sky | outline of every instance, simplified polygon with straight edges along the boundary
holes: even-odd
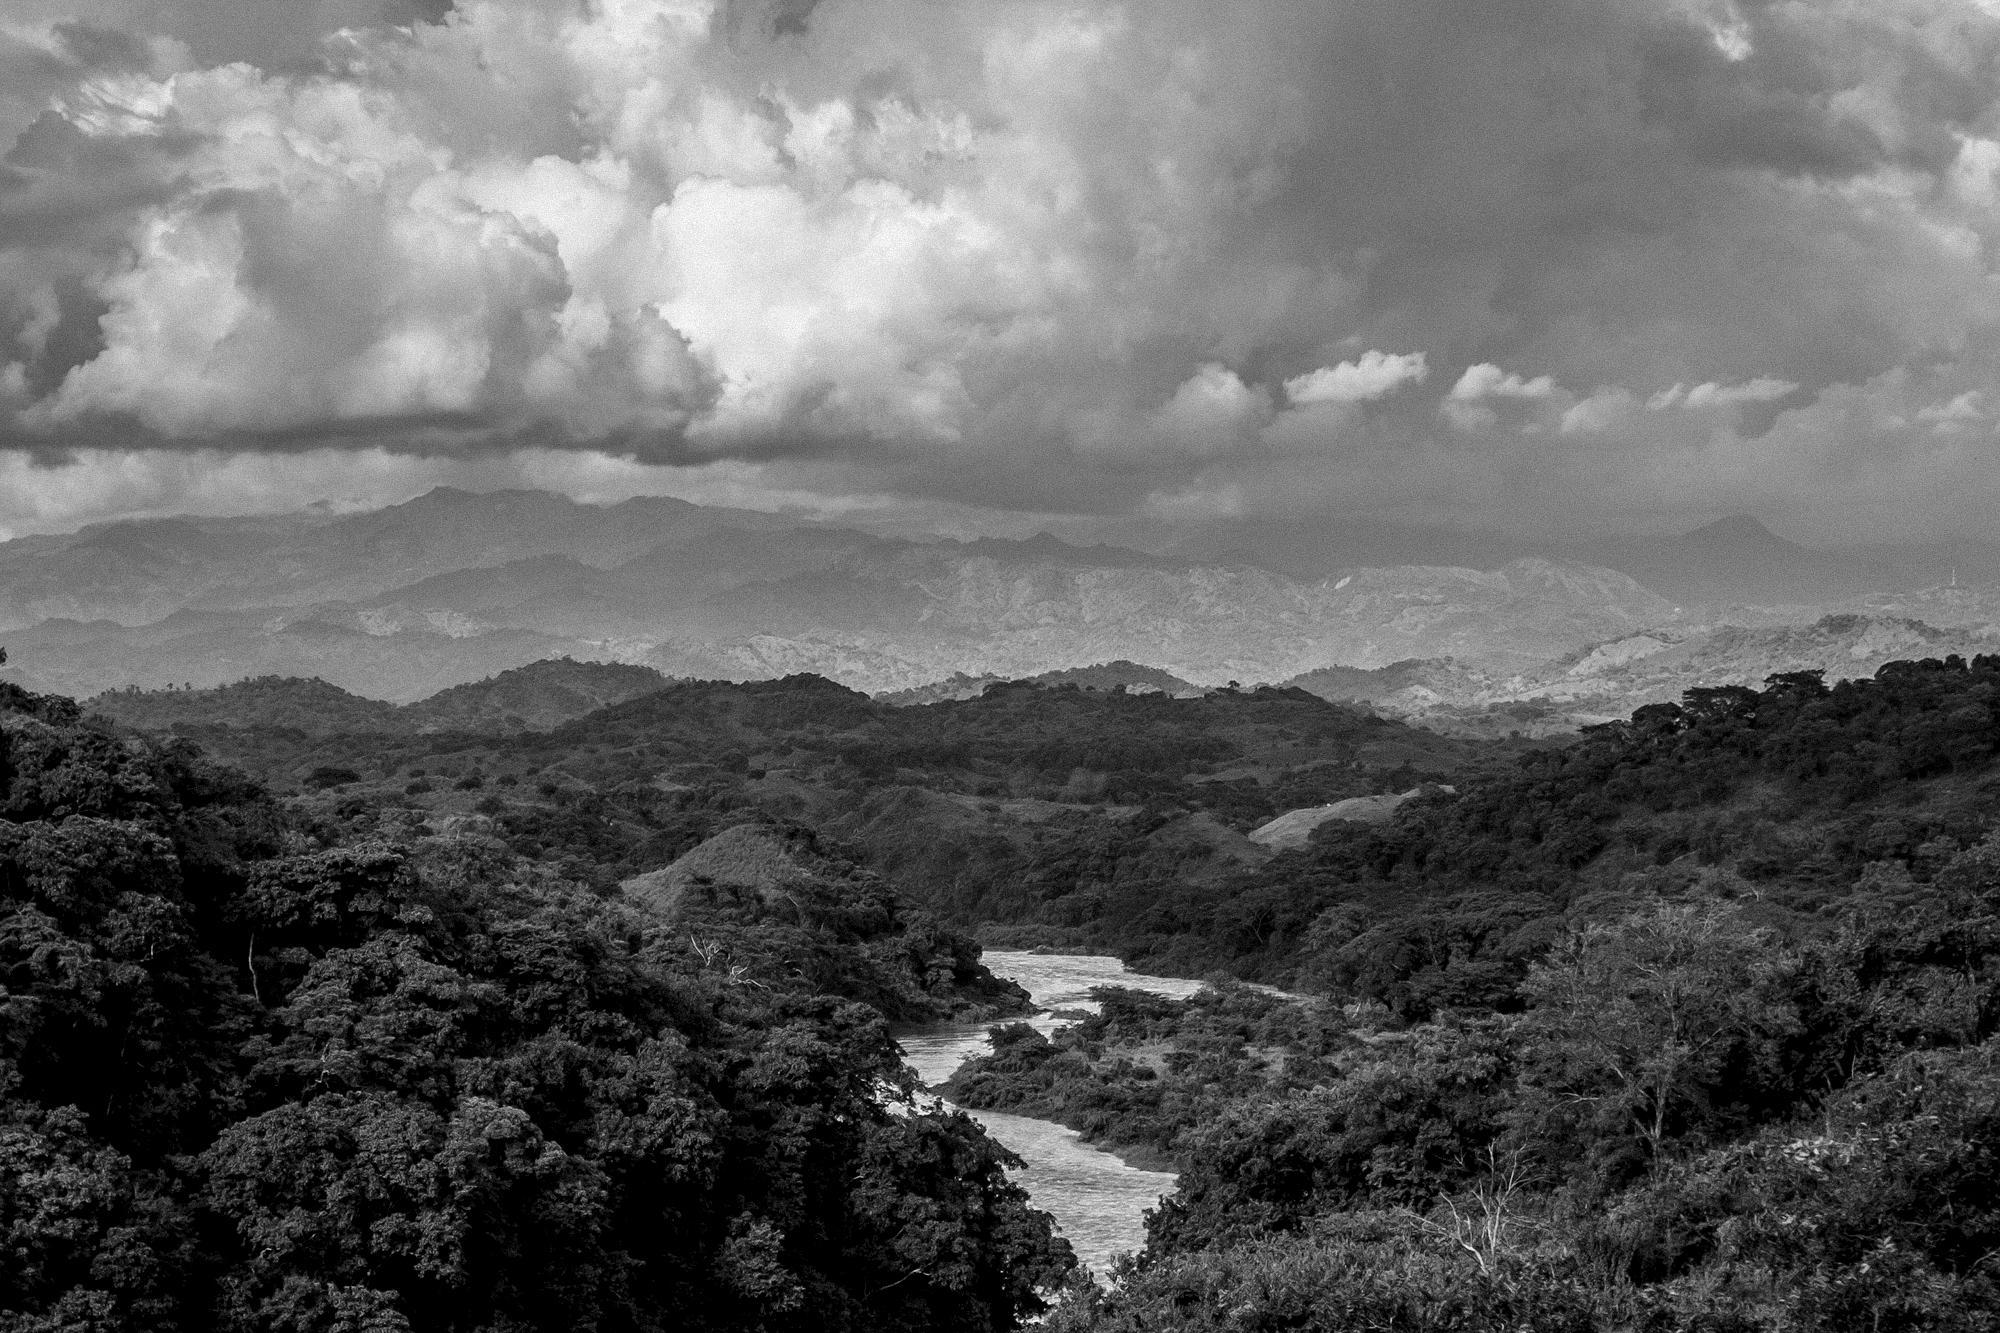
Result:
[[[1074,0],[6,0],[0,22],[0,537],[137,514],[259,512],[396,502],[436,485],[545,487],[593,500],[643,493],[971,526],[1413,523],[1542,540],[1685,529],[1737,512],[1817,544],[1992,536],[2000,504],[2000,0]]]

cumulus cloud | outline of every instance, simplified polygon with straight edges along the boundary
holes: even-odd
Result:
[[[1249,386],[1229,367],[1212,362],[1203,365],[1176,389],[1170,400],[1149,421],[1150,428],[1135,440],[1138,448],[1147,452],[1159,440],[1194,456],[1212,456],[1238,447],[1270,411],[1269,393]]]
[[[1499,416],[1492,408],[1480,405],[1485,401],[1494,399],[1539,400],[1552,398],[1558,392],[1553,378],[1545,374],[1528,379],[1516,373],[1504,372],[1498,365],[1480,362],[1467,368],[1453,386],[1440,407],[1441,415],[1462,432],[1493,425]]]
[[[1468,367],[1454,385],[1448,396],[1450,401],[1473,402],[1494,397],[1525,399],[1548,398],[1556,392],[1552,377],[1545,374],[1529,379],[1515,373],[1504,372],[1497,365],[1483,363]]]
[[[1639,407],[1636,395],[1621,386],[1610,386],[1597,389],[1593,393],[1569,406],[1560,417],[1559,428],[1562,434],[1599,433],[1615,428],[1630,417]]]
[[[2000,18],[1970,0],[1779,6],[1700,0],[1533,0],[1503,10],[1442,0],[1311,5],[1029,0],[1003,6],[912,0],[318,0],[310,6],[227,0],[22,0],[0,27],[0,443],[45,458],[140,447],[150,459],[386,455],[466,466],[523,455],[696,471],[726,462],[775,492],[1087,513],[1354,512],[1543,530],[1623,521],[1663,477],[1718,504],[1770,499],[1720,439],[1773,448],[1808,421],[1845,441],[1800,495],[1936,526],[1918,453],[1969,432],[2000,362]],[[1891,382],[1934,394],[1870,418],[1822,405],[1881,400]]]
[[[1370,349],[1357,360],[1320,368],[1285,381],[1284,386],[1287,398],[1295,405],[1304,406],[1325,403],[1358,403],[1382,398],[1402,385],[1421,383],[1427,376],[1426,355],[1422,352],[1390,354]]]

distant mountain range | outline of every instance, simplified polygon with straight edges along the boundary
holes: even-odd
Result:
[[[1680,537],[1599,543],[1573,550],[1573,556],[1624,570],[1647,587],[1679,603],[1711,609],[1726,605],[1777,606],[1823,603],[1862,596],[1952,584],[1962,578],[1968,586],[2000,582],[2000,545],[1964,542],[1925,546],[1887,546],[1828,549],[1808,548],[1777,536],[1754,518],[1738,516],[1717,521]]]
[[[540,492],[469,493],[442,488],[401,506],[361,514],[122,522],[0,544],[0,631],[13,659],[7,675],[35,688],[83,696],[130,687],[213,686],[270,675],[316,678],[366,698],[404,703],[553,657],[620,663],[672,676],[748,680],[810,671],[866,691],[953,698],[989,683],[1120,662],[1146,664],[1160,679],[1121,682],[1171,692],[1430,662],[1423,687],[1447,701],[1520,697],[1572,655],[1649,634],[1678,646],[1707,627],[1805,625],[1833,611],[1977,633],[2000,619],[2000,597],[1984,586],[1950,587],[1955,556],[1968,584],[1999,563],[1983,548],[1910,554],[1815,552],[1782,540],[1751,519],[1729,520],[1681,537],[1545,554],[1512,553],[1491,568],[1422,562],[1309,568],[1304,558],[1256,561],[1072,544],[1046,535],[1020,541],[897,538],[789,516],[650,498],[592,507]],[[1896,582],[1928,561],[1947,570],[1943,581]]]
[[[1378,668],[1322,667],[1281,682],[1332,702],[1362,705],[1378,714],[1465,738],[1552,735],[1624,717],[1645,704],[1673,701],[1694,686],[1759,685],[1780,671],[1821,670],[1829,682],[1872,676],[1887,662],[2000,651],[2000,630],[1942,629],[1909,619],[1878,619],[1850,613],[1829,616],[1811,625],[1770,628],[1699,627],[1638,633],[1578,650],[1529,672],[1500,677],[1449,659],[1409,659]],[[228,749],[217,732],[292,732],[302,737],[419,736],[440,733],[506,735],[549,730],[680,683],[647,666],[560,659],[533,663],[401,705],[364,697],[317,678],[264,676],[210,688],[110,691],[87,701],[90,710],[137,729],[186,731]],[[975,699],[997,686],[1196,697],[1215,692],[1156,668],[1119,661],[1019,678],[958,674],[925,687],[879,693],[875,702],[910,707]]]
[[[1738,515],[1720,519],[1683,534],[1538,544],[1498,535],[1364,523],[1341,525],[1246,519],[1214,524],[1176,542],[1174,549],[1187,559],[1221,558],[1258,565],[1301,579],[1335,576],[1356,567],[1422,563],[1494,568],[1529,555],[1615,569],[1700,617],[1726,608],[1792,606],[1938,586],[1989,586],[2000,582],[2000,541],[1809,548],[1777,535],[1752,516]]]
[[[1366,703],[1382,714],[1470,734],[1515,730],[1534,735],[1620,718],[1647,704],[1674,701],[1695,686],[1761,685],[1778,672],[1817,670],[1830,682],[1870,676],[1890,661],[2000,653],[2000,626],[1944,628],[1906,617],[1875,617],[1850,612],[1828,615],[1810,624],[1752,627],[1729,625],[1665,627],[1583,647],[1528,672],[1501,676],[1446,659],[1408,660],[1374,670],[1323,668],[1286,681],[1331,701]]]

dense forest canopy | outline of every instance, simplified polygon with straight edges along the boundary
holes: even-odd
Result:
[[[318,682],[249,682],[220,690],[108,696],[96,702],[129,724],[183,736],[282,789],[320,791],[323,818],[349,823],[385,809],[414,809],[482,824],[526,856],[563,861],[571,875],[607,886],[663,865],[722,827],[751,816],[804,821],[841,840],[904,893],[965,928],[1003,923],[1035,928],[1052,938],[1122,948],[1123,917],[1184,871],[1205,879],[1263,855],[1237,835],[1290,809],[1443,779],[1490,760],[1504,764],[1527,745],[1456,741],[1286,689],[1219,691],[1197,698],[1025,685],[992,686],[979,698],[920,707],[892,707],[813,675],[747,684],[680,682],[542,732],[433,731],[406,707],[331,732],[302,730],[287,685],[314,699],[329,688]]]
[[[1179,1189],[1151,1218],[1149,1246],[1119,1288],[1058,1310],[1054,1326],[1074,1330],[1342,1327],[1416,1329],[1959,1330],[1992,1328],[2000,1311],[2000,780],[2000,658],[1909,663],[1829,690],[1815,675],[1776,676],[1764,690],[1702,690],[1402,809],[1391,824],[1323,828],[1306,851],[1274,859],[1221,894],[1186,893],[1184,930],[1252,970],[1278,960],[1313,998],[1297,1001],[1227,985],[1186,1002],[1110,993],[1101,1015],[1048,1038],[1016,1025],[951,1085],[960,1102],[1047,1116],[1183,1166]]]
[[[1038,1309],[1072,1260],[1001,1170],[1009,1157],[962,1115],[917,1112],[882,1010],[838,990],[845,977],[880,974],[880,958],[839,965],[887,936],[909,953],[970,951],[931,923],[902,919],[881,892],[857,906],[826,884],[827,906],[854,909],[843,930],[793,922],[787,941],[721,919],[679,930],[482,837],[405,823],[389,836],[327,841],[254,783],[178,741],[150,742],[82,721],[75,705],[8,689],[0,703],[0,1121],[0,1328],[193,1330],[1005,1328]],[[810,984],[790,965],[804,948],[834,960]]]
[[[1013,1025],[949,1089],[958,1102],[1047,1116],[1183,1175],[1116,1287],[1074,1290],[1050,1316],[1056,1329],[1988,1329],[2000,1314],[2000,657],[1903,663],[1830,687],[1811,672],[1688,695],[1559,744],[1447,739],[1289,690],[1220,691],[1198,698],[1000,684],[971,699],[895,709],[818,679],[664,685],[539,731],[451,730],[365,709],[335,731],[305,731],[287,682],[258,682],[227,715],[185,691],[149,730],[146,696],[121,696],[117,727],[64,701],[10,692],[3,704],[0,1217],[13,1248],[0,1328],[1001,1328],[1041,1309],[1068,1269],[1067,1250],[1003,1177],[1004,1155],[962,1116],[911,1112],[888,1021],[1010,1015],[1020,1000],[982,971],[972,940],[1096,948],[1216,983],[1187,1002],[1110,991],[1099,1016],[1049,1036]],[[1245,836],[1287,809],[1418,789],[1378,823],[1328,820],[1290,851]]]

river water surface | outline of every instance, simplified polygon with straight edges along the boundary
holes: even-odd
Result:
[[[1174,1187],[1174,1173],[1141,1170],[1082,1142],[1077,1132],[1049,1121],[989,1111],[970,1110],[990,1135],[1019,1155],[1027,1165],[1010,1174],[1030,1195],[1035,1205],[1050,1213],[1085,1265],[1102,1275],[1114,1254],[1143,1246],[1143,1213]],[[1183,999],[1200,988],[1200,982],[1133,973],[1116,957],[987,950],[981,960],[996,975],[1018,982],[1044,1010],[1096,1010],[1088,994],[1093,987],[1113,984]],[[986,1035],[991,1023],[924,1028],[899,1037],[908,1062],[927,1086],[942,1082],[967,1060],[989,1050]],[[1040,1013],[1027,1021],[1046,1034],[1067,1021],[1057,1013]]]

